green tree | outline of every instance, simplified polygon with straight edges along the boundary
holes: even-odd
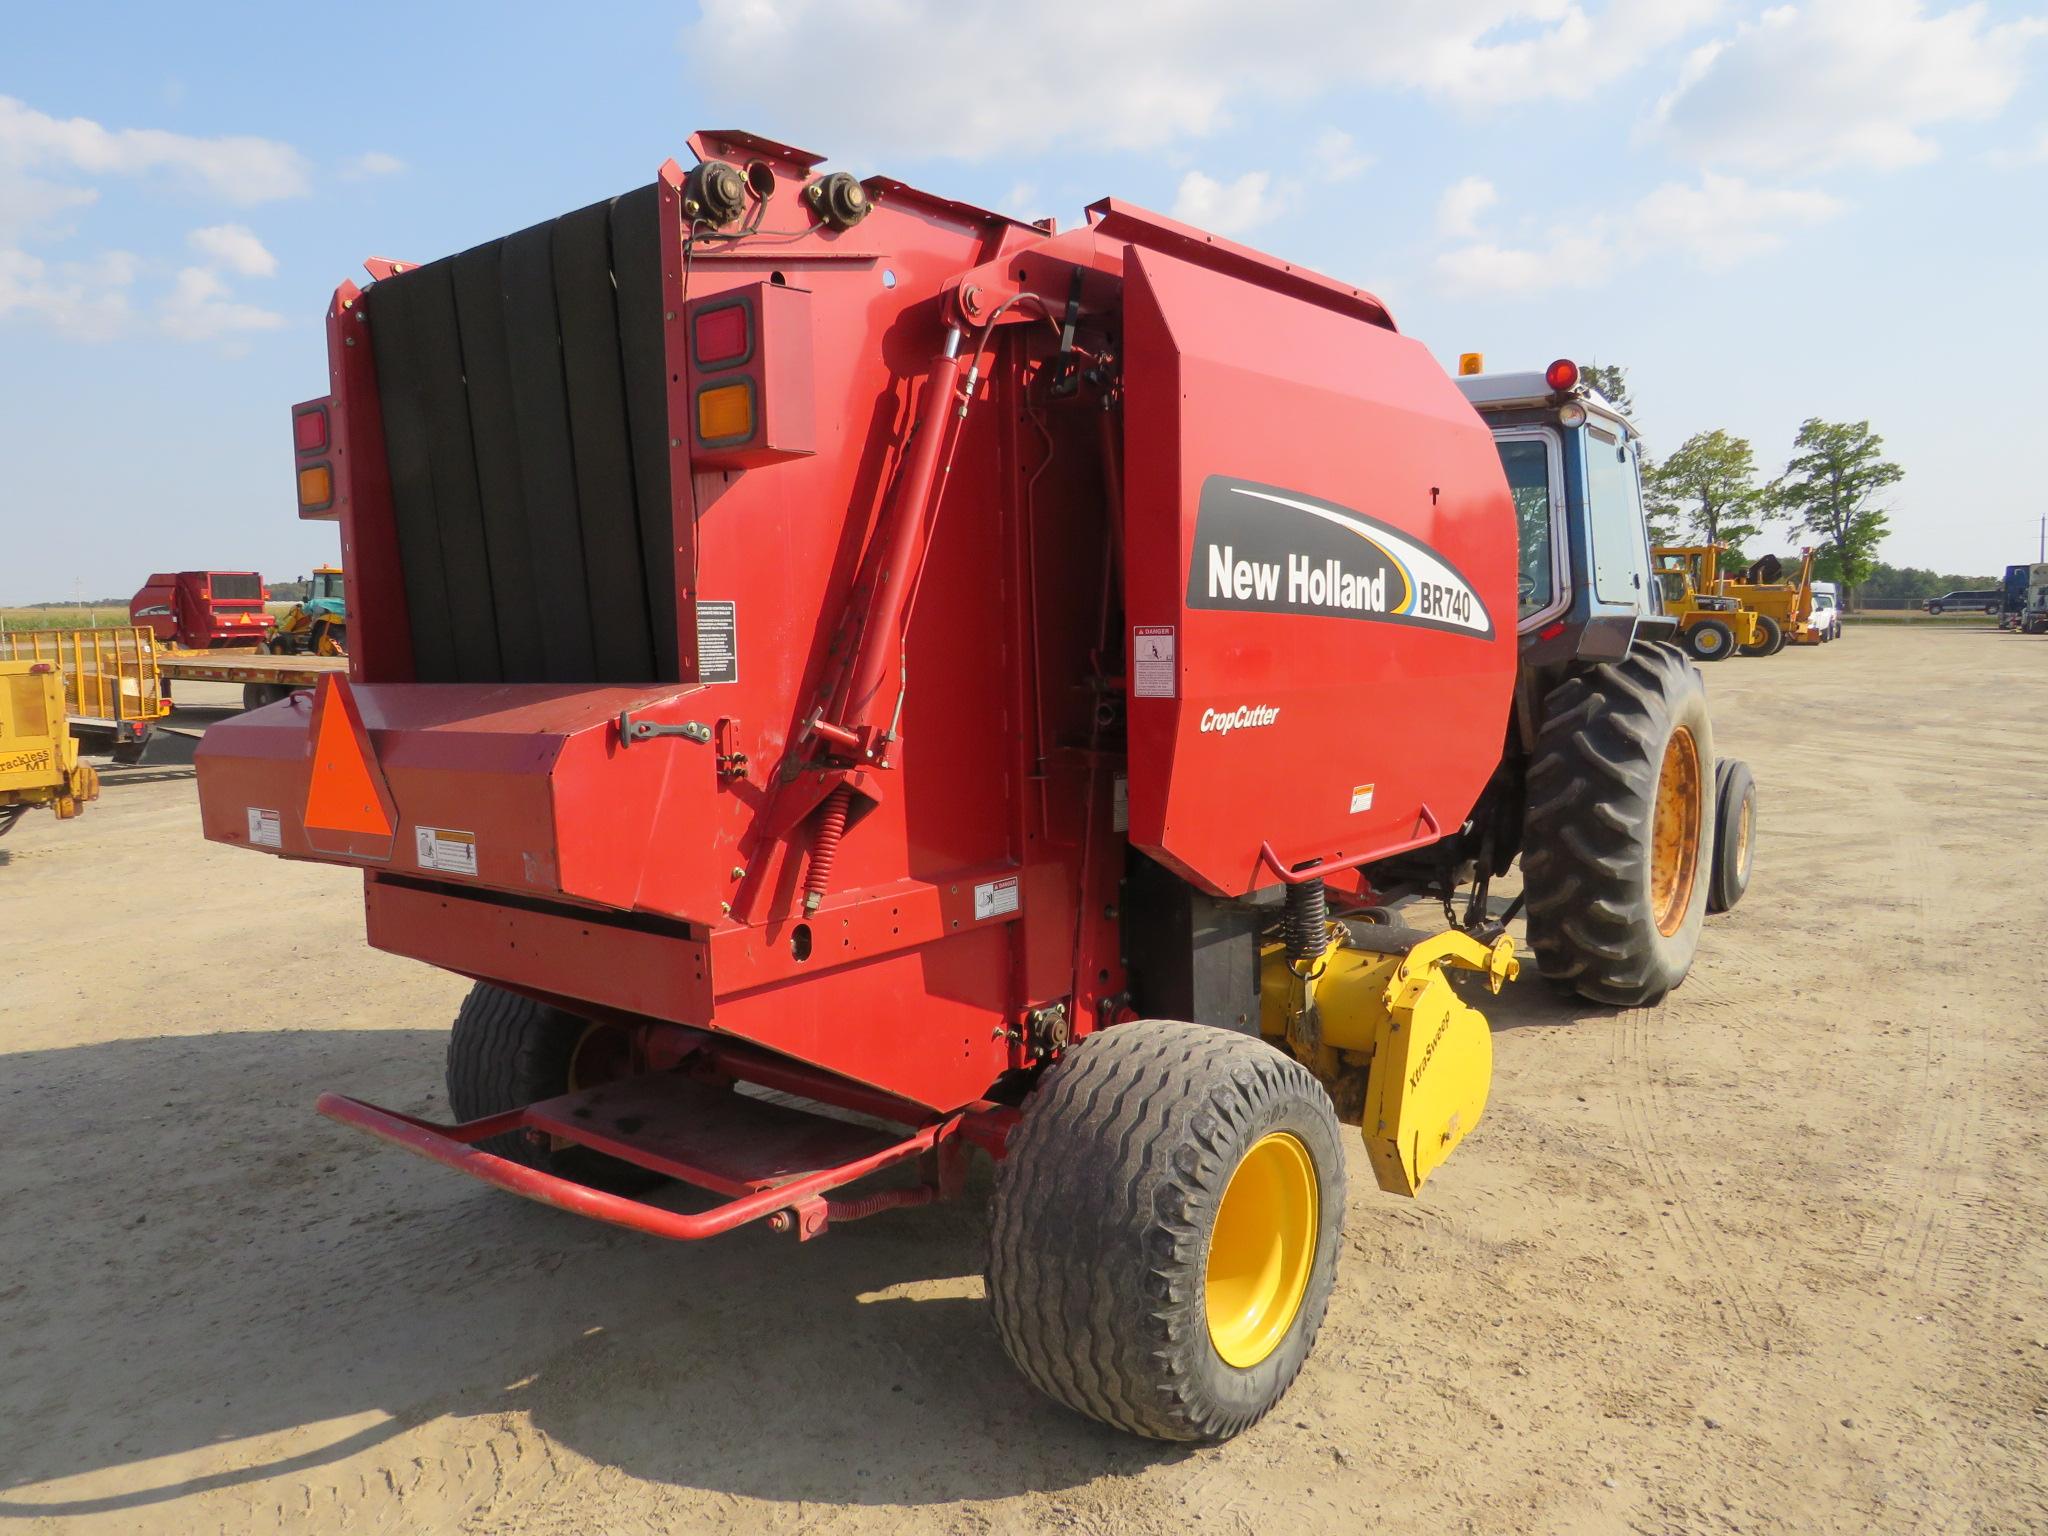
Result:
[[[1654,527],[1678,525],[1700,543],[1724,542],[1732,546],[1731,556],[1760,535],[1760,519],[1767,506],[1763,489],[1757,485],[1753,451],[1749,442],[1718,429],[1693,435],[1645,476],[1645,489]]]
[[[1842,586],[1845,605],[1875,565],[1875,550],[1888,532],[1888,512],[1873,502],[1880,492],[1904,479],[1904,468],[1881,457],[1882,441],[1867,422],[1833,423],[1810,417],[1801,426],[1787,470],[1768,488],[1774,511],[1821,539],[1817,563],[1832,571]]]
[[[1621,365],[1588,363],[1581,366],[1581,381],[1594,389],[1625,416],[1633,416],[1634,404],[1627,381],[1626,368]]]

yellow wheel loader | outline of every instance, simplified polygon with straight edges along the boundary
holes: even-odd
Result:
[[[1698,564],[1677,558],[1698,552],[1683,548],[1660,546],[1653,551],[1659,562],[1654,571],[1661,586],[1665,612],[1679,622],[1681,642],[1690,656],[1701,662],[1718,661],[1739,651],[1747,655],[1767,654],[1773,638],[1773,627],[1767,627],[1758,614],[1744,610],[1736,598],[1719,595],[1703,587],[1697,575]],[[1774,643],[1782,645],[1781,635]]]

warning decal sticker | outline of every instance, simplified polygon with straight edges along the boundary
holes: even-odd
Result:
[[[1020,893],[1020,877],[1013,875],[977,884],[974,888],[974,917],[977,922],[1018,912]]]
[[[699,598],[696,604],[699,681],[707,685],[737,682],[736,603],[731,600],[709,600]]]
[[[278,810],[249,807],[247,813],[249,843],[253,845],[275,848],[281,847],[281,819]]]
[[[1133,668],[1132,691],[1136,698],[1174,698],[1177,693],[1176,636],[1174,626],[1133,626]]]
[[[475,835],[471,832],[421,826],[416,828],[416,846],[418,867],[470,877],[477,876],[477,852]]]

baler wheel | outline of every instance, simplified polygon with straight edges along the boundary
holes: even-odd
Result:
[[[1039,1390],[1078,1412],[1134,1434],[1171,1441],[1224,1441],[1257,1423],[1288,1390],[1315,1342],[1334,1282],[1347,1178],[1334,1109],[1322,1085],[1295,1059],[1236,1031],[1175,1021],[1137,1021],[1098,1031],[1067,1051],[1029,1098],[999,1170],[991,1216],[988,1291],[997,1332],[1013,1362]]]
[[[1689,973],[1705,915],[1717,821],[1710,766],[1715,760],[1703,680],[1674,645],[1641,641],[1624,658],[1588,669],[1550,691],[1529,772],[1522,859],[1530,944],[1544,978],[1591,1001],[1622,1007],[1655,1005]]]
[[[566,1094],[630,1072],[630,1049],[621,1056],[614,1026],[603,1026],[480,981],[473,986],[455,1018],[447,1055],[446,1080],[451,1109],[458,1121],[477,1119]],[[619,1195],[641,1192],[663,1182],[658,1174],[580,1146],[555,1143],[536,1132],[520,1131],[493,1137],[477,1144],[484,1151]]]
[[[1768,615],[1761,614],[1757,616],[1758,638],[1753,644],[1737,647],[1741,655],[1754,657],[1774,655],[1783,649],[1786,643],[1784,631],[1777,621]]]

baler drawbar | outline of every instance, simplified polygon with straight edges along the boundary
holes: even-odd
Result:
[[[1284,1394],[1311,1346],[1333,1284],[1347,1181],[1339,1121],[1360,1125],[1381,1187],[1413,1195],[1480,1119],[1492,1064],[1486,1022],[1451,984],[1461,969],[1496,991],[1520,966],[1484,891],[1518,852],[1532,737],[1517,724],[1516,518],[1491,433],[1449,378],[1371,294],[1120,202],[1097,203],[1080,229],[1021,223],[885,179],[821,173],[815,156],[741,132],[704,132],[648,186],[438,262],[371,261],[372,282],[338,288],[327,316],[331,392],[293,408],[298,460],[340,522],[352,613],[348,675],[211,728],[198,758],[204,832],[215,840],[363,869],[369,943],[472,978],[448,1048],[449,1125],[327,1094],[321,1112],[514,1193],[659,1237],[700,1239],[758,1219],[807,1239],[840,1222],[961,1194],[970,1147],[998,1158],[987,1283],[997,1332],[1026,1376],[1076,1410],[1149,1436],[1217,1440],[1252,1425]],[[1671,786],[1621,814],[1668,821],[1649,870],[1671,955],[1623,978],[1610,941],[1554,949],[1582,989],[1655,1000],[1689,961],[1711,742],[1693,716],[1631,736],[1672,757]],[[1435,935],[1391,925],[1390,901],[1475,882],[1466,921]],[[671,1179],[722,1202],[688,1213],[642,1197]]]

